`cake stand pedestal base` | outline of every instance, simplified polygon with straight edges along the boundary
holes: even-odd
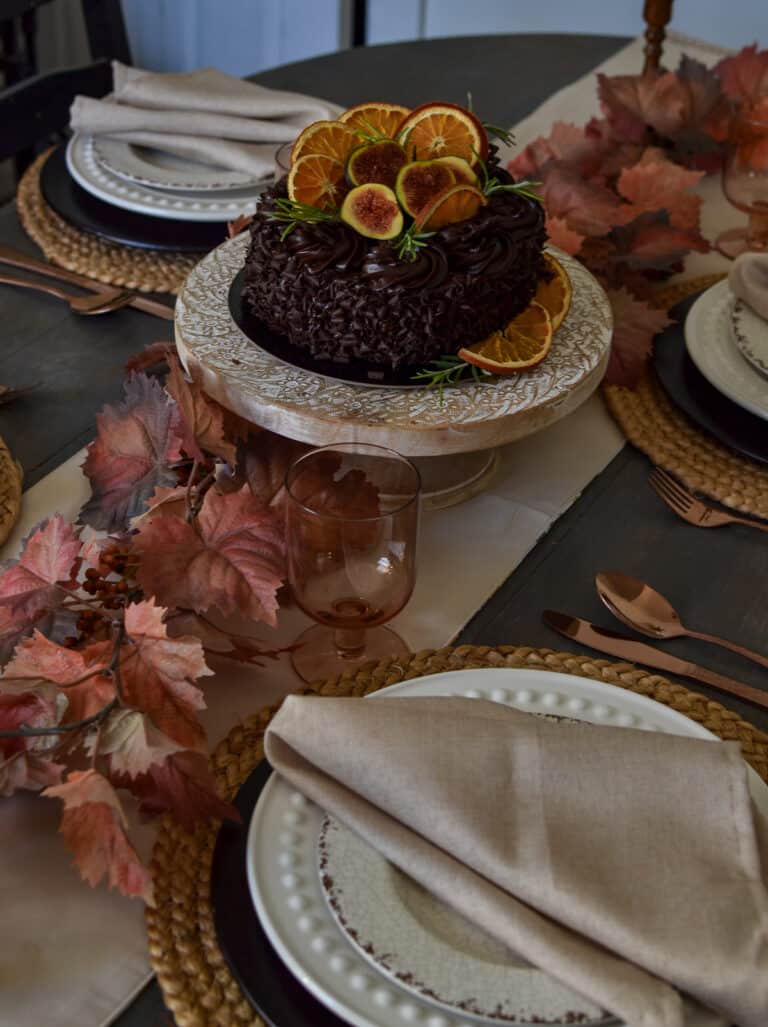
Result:
[[[410,457],[422,477],[422,508],[435,510],[449,507],[469,499],[483,491],[488,485],[497,472],[500,462],[499,449],[493,449],[477,452],[459,453],[443,456]]]

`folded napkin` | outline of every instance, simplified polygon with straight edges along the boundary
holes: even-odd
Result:
[[[745,766],[736,745],[635,730],[551,722],[488,701],[445,698],[347,699],[288,697],[266,733],[266,758],[290,783],[353,830],[424,887],[519,954],[634,1027],[683,1027],[686,1015],[682,993],[695,997],[701,1017],[711,1010],[744,1027],[768,1025],[768,828],[749,798]]]
[[[113,65],[113,94],[102,100],[77,95],[70,110],[70,126],[75,133],[106,135],[144,146],[153,147],[207,164],[244,172],[260,178],[273,173],[275,146],[293,140],[305,126],[316,120],[332,119],[339,110],[334,105],[298,94],[267,89],[209,68],[190,73],[158,74],[123,65],[115,61]]]
[[[759,315],[768,320],[768,254],[750,253],[744,253],[736,259],[729,272],[729,285],[734,294],[741,299]]]

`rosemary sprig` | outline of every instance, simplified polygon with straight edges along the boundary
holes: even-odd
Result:
[[[313,224],[335,222],[339,220],[339,214],[337,209],[326,210],[281,197],[276,200],[276,210],[268,213],[268,217],[287,224],[281,235],[279,240],[283,241],[298,224]]]
[[[482,191],[487,197],[499,192],[514,192],[543,204],[543,199],[534,188],[542,184],[538,181],[526,180],[516,183],[507,184],[500,182],[498,178],[490,175],[487,165],[482,159],[477,152],[473,150],[475,156],[482,173]]]
[[[416,222],[412,222],[410,226],[402,233],[394,245],[399,259],[413,261],[416,259],[419,250],[428,245],[428,240],[436,233],[432,232],[419,232],[416,226]]]
[[[353,130],[354,134],[360,138],[365,143],[371,144],[384,141],[390,141],[390,137],[379,131],[368,119],[360,118],[359,124],[363,127],[355,127]]]
[[[423,369],[413,375],[413,381],[420,381],[429,389],[438,388],[439,400],[442,404],[444,388],[458,385],[471,377],[477,382],[481,382],[484,378],[493,377],[491,373],[465,361],[455,355],[445,355],[432,361]]]

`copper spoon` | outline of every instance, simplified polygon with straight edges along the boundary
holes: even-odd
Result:
[[[71,310],[84,316],[106,313],[130,304],[135,297],[135,292],[124,288],[114,288],[84,295],[76,295],[68,292],[49,282],[41,282],[33,281],[2,274],[0,278],[0,283],[22,287],[50,294],[67,302]]]
[[[596,575],[596,587],[600,598],[613,615],[629,627],[652,638],[665,639],[686,636],[721,646],[768,668],[768,657],[762,655],[723,638],[689,629],[683,625],[678,614],[666,598],[650,586],[630,576],[617,572],[601,572]]]

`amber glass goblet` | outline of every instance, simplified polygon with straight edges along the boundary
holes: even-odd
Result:
[[[314,449],[298,459],[286,474],[286,513],[288,577],[297,605],[318,624],[302,633],[291,656],[294,669],[304,681],[313,681],[356,670],[367,660],[408,655],[409,650],[397,633],[383,626],[406,605],[414,586],[420,488],[419,474],[411,462],[394,451],[372,445],[349,443]]]
[[[768,252],[768,119],[736,115],[730,122],[728,143],[722,178],[722,185],[725,196],[736,208],[748,215],[748,223],[745,227],[728,230],[720,234],[715,243],[716,249],[724,255],[732,259],[745,252]]]

